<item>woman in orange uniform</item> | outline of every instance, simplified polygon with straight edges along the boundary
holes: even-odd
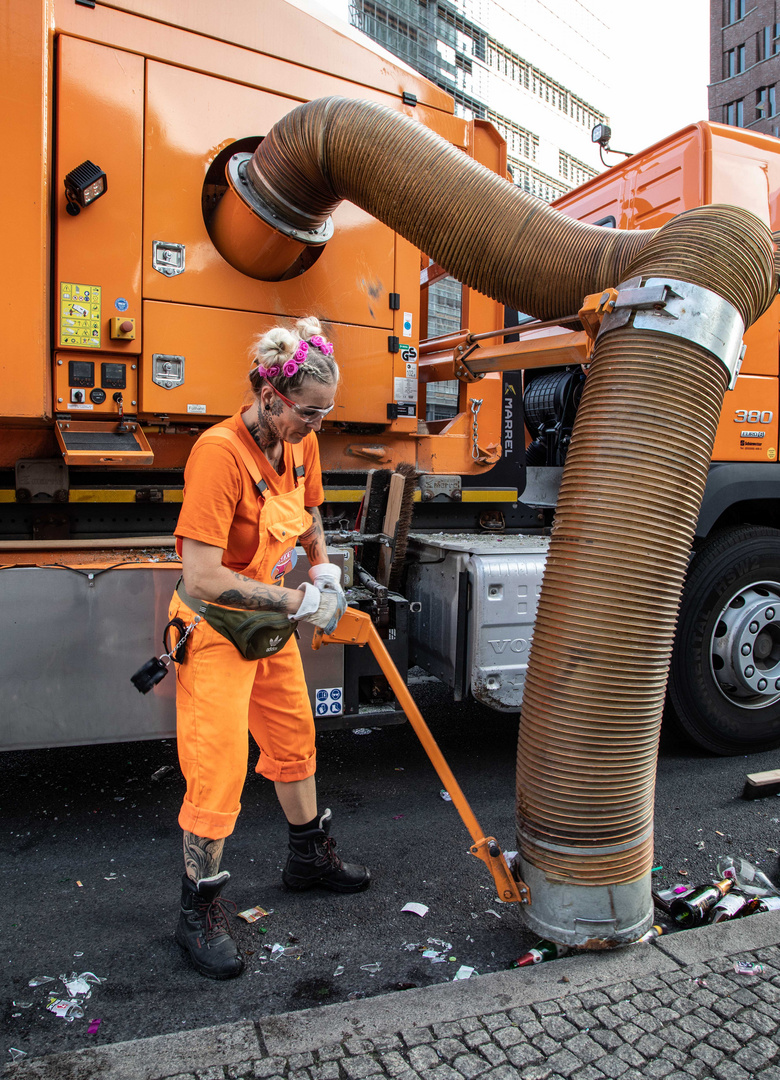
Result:
[[[319,816],[316,797],[314,723],[293,626],[302,619],[331,632],[346,608],[339,568],[329,562],[319,508],[323,495],[316,431],[333,407],[340,372],[317,319],[301,319],[294,332],[279,326],[257,339],[249,376],[254,402],[199,438],[186,466],[183,504],[176,530],[184,572],[171,604],[170,615],[192,626],[177,673],[177,727],[179,759],[188,786],[178,820],[185,834],[181,911],[175,935],[199,972],[215,979],[240,975],[245,963],[231,935],[219,896],[230,875],[219,869],[225,838],[232,833],[239,813],[250,731],[261,751],[256,771],[272,781],[289,827],[289,853],[282,881],[292,889],[320,888],[351,893],[369,886],[371,873],[363,866],[343,863],[334,852],[329,809]],[[296,590],[284,587],[284,574],[294,566],[298,543],[308,556],[310,582]],[[246,641],[255,623],[261,624],[257,635]]]

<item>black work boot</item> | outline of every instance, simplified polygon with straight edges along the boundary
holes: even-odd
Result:
[[[181,909],[175,936],[178,943],[187,951],[194,966],[202,974],[213,979],[225,979],[237,976],[243,971],[245,964],[241,953],[230,935],[226,908],[228,904],[235,910],[235,905],[220,898],[220,891],[231,876],[226,870],[212,877],[200,879],[197,884],[185,874],[182,879]]]
[[[341,893],[352,893],[366,888],[370,885],[371,877],[369,870],[363,865],[344,863],[335,853],[336,842],[329,836],[332,817],[329,808],[321,816],[317,827],[301,833],[290,834],[290,853],[282,875],[284,884],[290,889],[301,890],[318,887]]]

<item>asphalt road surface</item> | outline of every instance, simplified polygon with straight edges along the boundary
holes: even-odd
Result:
[[[0,890],[3,1058],[13,1046],[32,1056],[193,1028],[445,982],[464,964],[482,973],[504,969],[533,942],[518,906],[499,904],[486,867],[467,853],[469,837],[408,724],[359,734],[332,731],[319,736],[320,807],[332,807],[339,854],[370,865],[374,884],[366,893],[345,897],[287,893],[279,879],[286,852],[286,828],[271,785],[250,770],[236,833],[227,843],[223,867],[233,875],[225,895],[242,910],[258,904],[274,913],[252,925],[236,920],[237,936],[249,959],[242,978],[218,983],[194,974],[173,938],[182,868],[177,814],[183,791],[174,742],[152,742],[0,754],[0,862],[3,886]],[[778,753],[728,759],[707,757],[664,736],[660,755],[656,807],[656,887],[711,879],[720,853],[743,854],[776,880],[780,801],[775,797],[750,802],[740,799],[746,773],[778,767]],[[514,788],[516,720],[471,703],[453,705],[439,683],[427,683],[415,690],[418,702],[482,827],[507,849],[514,848]],[[68,1022],[45,1010],[51,991],[63,990],[58,977],[91,972],[101,979],[84,1005],[84,1017]],[[428,906],[425,918],[400,911],[409,900]],[[44,974],[55,981],[30,989],[29,980]],[[286,949],[278,960],[268,952],[276,943]],[[419,945],[445,958],[424,957]]]

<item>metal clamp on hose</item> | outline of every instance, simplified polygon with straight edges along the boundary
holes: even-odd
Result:
[[[597,340],[606,333],[630,324],[635,329],[645,329],[672,335],[699,345],[721,361],[729,373],[729,390],[733,389],[738,376],[745,350],[742,340],[745,330],[744,323],[737,309],[718,294],[695,284],[668,278],[646,278],[636,277],[618,285],[618,295],[603,318]]]

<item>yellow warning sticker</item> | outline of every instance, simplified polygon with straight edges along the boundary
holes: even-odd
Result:
[[[60,346],[75,346],[81,348],[101,348],[101,286],[61,282],[60,309]]]

